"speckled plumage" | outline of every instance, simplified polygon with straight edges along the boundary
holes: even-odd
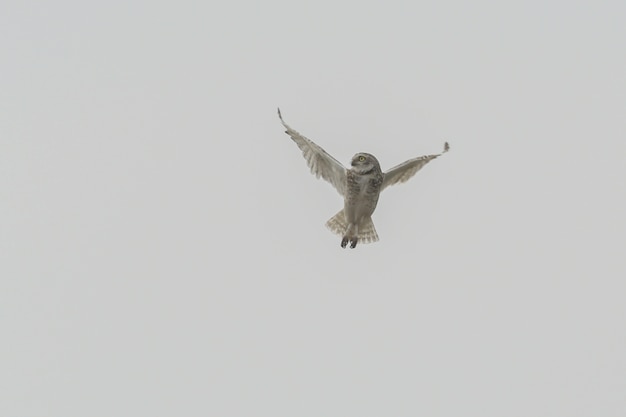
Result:
[[[371,217],[376,208],[381,191],[390,185],[405,182],[431,160],[436,158],[449,150],[448,142],[444,146],[444,151],[440,154],[422,156],[407,161],[383,173],[377,160],[373,155],[366,153],[358,153],[352,158],[351,168],[347,169],[320,147],[287,125],[283,120],[279,108],[278,113],[280,119],[288,134],[300,148],[313,174],[324,179],[333,185],[344,198],[344,207],[325,224],[331,231],[342,236],[341,246],[345,248],[349,242],[351,248],[356,248],[357,242],[364,243],[377,242],[379,239]]]

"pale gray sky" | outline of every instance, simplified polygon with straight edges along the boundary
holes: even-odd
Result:
[[[623,417],[626,413],[626,165],[626,5],[623,1],[407,2],[214,2],[115,1],[95,3],[62,0],[54,2],[4,2],[0,12],[0,415],[13,417],[210,416],[330,416]],[[384,191],[374,219],[381,241],[346,251],[323,225],[343,204],[333,187],[311,176],[298,148],[283,131],[275,112],[279,105],[287,122],[346,164],[358,150],[375,154],[385,169],[414,156],[440,151],[446,139],[452,151],[432,162],[407,183]]]

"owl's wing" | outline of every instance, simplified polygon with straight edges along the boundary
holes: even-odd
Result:
[[[339,162],[325,151],[319,146],[287,125],[282,118],[280,110],[278,108],[278,115],[283,125],[287,130],[285,131],[299,147],[302,151],[304,157],[311,171],[317,178],[321,177],[333,185],[343,197],[346,193],[346,168]]]
[[[438,157],[449,150],[449,144],[445,142],[443,151],[439,154],[421,156],[407,161],[392,168],[385,172],[384,175],[381,191],[391,185],[405,182],[415,175],[422,167],[432,160]]]

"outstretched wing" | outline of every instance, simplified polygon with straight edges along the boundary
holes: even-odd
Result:
[[[392,168],[384,173],[384,177],[382,185],[381,191],[391,185],[405,182],[415,175],[422,167],[432,160],[438,157],[449,150],[449,144],[445,142],[443,151],[439,154],[421,156],[407,161]]]
[[[321,177],[333,185],[343,197],[346,193],[346,168],[339,162],[330,155],[319,146],[287,125],[282,118],[280,110],[278,108],[278,115],[283,125],[287,130],[285,131],[299,147],[302,151],[304,157],[311,171],[317,178]]]

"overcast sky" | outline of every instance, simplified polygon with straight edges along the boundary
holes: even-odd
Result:
[[[626,413],[626,25],[626,4],[622,1],[568,1],[306,2],[126,1],[86,2],[61,0],[52,2],[3,2],[0,13],[0,415],[13,417],[212,416],[330,416],[623,417]],[[286,121],[346,165],[357,151],[372,152],[385,170],[411,157],[439,152],[448,140],[452,151],[430,163],[409,182],[385,190],[373,217],[381,242],[344,250],[323,224],[343,206],[334,188],[311,175],[298,148],[284,132],[275,111],[279,105]]]

